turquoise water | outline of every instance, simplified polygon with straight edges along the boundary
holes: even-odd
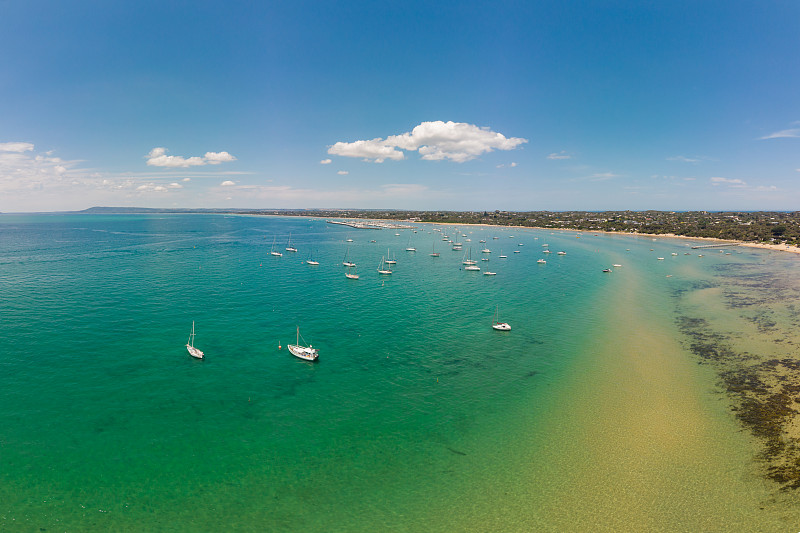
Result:
[[[8,216],[0,217],[0,392],[0,527],[27,530],[139,530],[402,531],[453,530],[464,493],[483,483],[496,488],[496,481],[484,476],[486,464],[516,465],[520,416],[525,416],[525,435],[534,435],[560,414],[543,410],[575,365],[592,356],[586,337],[612,315],[614,285],[624,283],[623,270],[645,262],[653,270],[653,305],[668,305],[670,249],[685,251],[684,243],[658,244],[669,261],[654,263],[649,239],[597,237],[534,230],[462,227],[468,237],[458,237],[478,260],[483,238],[491,249],[490,276],[461,270],[462,252],[453,252],[431,225],[412,230],[354,230],[315,219],[208,215],[72,215]],[[294,339],[297,324],[304,338],[321,351],[317,365],[295,359],[284,347]],[[375,270],[388,247],[398,260],[393,276],[379,276]],[[205,361],[191,359],[184,346],[194,320],[197,346],[206,353]],[[345,279],[341,263],[346,251],[358,265],[359,281]],[[514,331],[502,334],[489,328],[496,306]],[[299,252],[270,257],[273,240],[282,252],[289,236]],[[546,242],[552,251],[545,266],[536,264]],[[610,275],[600,271],[623,259],[626,267]],[[519,517],[509,516],[506,529],[514,529]],[[711,255],[708,266],[726,259]],[[304,263],[311,253],[319,266]],[[442,257],[428,256],[434,245]],[[417,253],[404,251],[410,241]]]

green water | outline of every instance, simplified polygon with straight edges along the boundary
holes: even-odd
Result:
[[[687,247],[680,241],[654,243],[646,239],[514,229],[460,227],[467,237],[457,236],[452,226],[440,226],[478,260],[483,246],[491,247],[490,276],[461,270],[462,252],[451,251],[434,226],[420,225],[418,230],[356,230],[313,219],[208,215],[114,216],[86,215],[0,216],[0,528],[9,530],[124,531],[160,530],[349,531],[558,530],[612,527],[619,518],[585,522],[595,512],[577,509],[571,522],[568,481],[594,475],[592,463],[574,460],[614,442],[614,435],[601,435],[581,445],[579,421],[590,424],[580,407],[613,379],[613,352],[597,341],[629,321],[636,332],[651,314],[661,322],[656,337],[674,338],[674,285],[692,280],[668,278]],[[714,377],[695,369],[687,374],[713,427],[709,469],[681,481],[683,487],[725,473],[736,481],[702,504],[720,530],[730,530],[734,520],[786,525],[758,508],[771,494],[748,464],[754,450],[712,391]],[[297,327],[321,353],[318,364],[299,361],[285,350]],[[665,487],[659,513],[682,524],[678,488]],[[733,260],[757,264],[761,256],[755,253],[708,257],[695,275],[711,275],[714,265]],[[617,306],[632,280],[639,278],[647,305],[633,309]],[[205,361],[191,359],[184,346],[194,320],[197,346],[206,353]],[[379,276],[375,269],[389,248],[398,261],[391,276]],[[496,306],[514,330],[504,334],[489,328]],[[359,281],[344,278],[344,252],[358,264]],[[613,488],[607,496],[607,509],[623,509],[625,494]],[[694,365],[677,341],[669,356]],[[544,266],[536,263],[546,242],[552,251]],[[600,271],[618,261],[625,264],[610,275]],[[283,252],[290,234],[298,253]],[[269,255],[274,240],[283,257]],[[311,253],[319,266],[304,263]]]

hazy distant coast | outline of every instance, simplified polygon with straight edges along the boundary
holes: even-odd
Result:
[[[113,214],[201,213],[212,214],[236,214],[384,220],[425,223],[462,224],[600,232],[731,241],[751,247],[800,253],[800,211],[756,211],[752,212],[730,211],[715,212],[707,211],[605,211],[601,212],[575,211],[552,212],[548,211],[429,211],[329,208],[307,209],[157,208],[129,207],[93,207],[88,209],[69,213]]]

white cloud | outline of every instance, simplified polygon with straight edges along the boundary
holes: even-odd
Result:
[[[168,192],[167,188],[161,185],[156,185],[152,183],[146,183],[148,184],[143,184],[136,187],[136,191],[143,192],[157,192],[159,193]]]
[[[760,137],[759,140],[763,140],[779,138],[800,138],[800,128],[793,128],[779,131],[766,136]]]
[[[737,188],[747,187],[747,183],[740,179],[733,179],[721,177],[711,177],[710,180],[713,186],[722,185],[726,185]]]
[[[513,162],[507,165],[503,164],[501,164],[496,166],[496,168],[503,168],[507,167],[509,168],[513,168],[517,166],[517,162]]]
[[[231,186],[235,186],[237,184],[233,181],[227,180],[220,184],[220,186],[227,187]]]
[[[348,157],[356,157],[368,160],[372,159],[377,163],[381,163],[388,159],[397,160],[401,160],[405,158],[404,153],[387,144],[383,139],[378,138],[368,141],[361,140],[350,143],[338,142],[328,149],[328,153],[332,155],[336,155]]]
[[[0,143],[0,152],[19,152],[32,151],[34,147],[33,143],[21,142],[8,142],[4,143]]]
[[[350,143],[338,142],[329,148],[328,154],[349,157],[356,157],[382,164],[386,159],[399,160],[405,159],[405,153],[401,150],[418,151],[424,160],[450,160],[456,162],[468,161],[493,150],[512,150],[528,140],[520,138],[508,138],[499,133],[467,123],[433,121],[420,123],[410,132],[389,136],[385,139],[377,138],[370,140],[361,140]]]
[[[182,179],[183,182],[187,182],[191,181],[191,178],[187,177],[186,177]]]
[[[168,184],[168,188],[173,189],[179,189],[183,188],[183,186],[176,182],[175,182]]]
[[[601,181],[616,178],[621,176],[611,172],[607,172],[603,173],[596,173],[588,177],[596,181]]]
[[[236,157],[233,156],[226,151],[220,152],[207,152],[204,157],[205,161],[209,164],[219,164],[225,162],[235,161]]]
[[[547,156],[547,159],[554,160],[561,160],[570,159],[573,157],[565,152],[563,150],[560,152],[556,153],[552,153]]]
[[[207,152],[204,157],[195,156],[187,158],[180,156],[172,156],[166,155],[167,149],[163,147],[156,147],[150,151],[147,157],[147,165],[154,166],[172,168],[187,168],[193,166],[202,166],[208,164],[216,165],[225,162],[234,161],[237,159],[227,152]]]
[[[689,163],[697,163],[703,160],[702,159],[697,157],[691,158],[680,155],[678,156],[671,157],[665,158],[669,161],[675,161]]]
[[[324,165],[331,164],[332,162],[332,160],[330,159],[324,159],[320,161],[320,164]]]
[[[779,189],[775,186],[773,185],[771,186],[758,186],[753,190],[761,192],[766,191],[774,191]]]
[[[336,173],[339,175],[347,175],[350,173],[347,171],[341,170]]]

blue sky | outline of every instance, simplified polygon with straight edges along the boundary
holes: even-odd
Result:
[[[800,210],[800,3],[795,1],[645,2],[374,2],[137,2],[0,0],[0,212],[72,210],[96,206],[291,208],[336,207],[465,210],[626,210]]]

